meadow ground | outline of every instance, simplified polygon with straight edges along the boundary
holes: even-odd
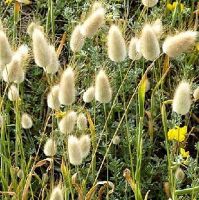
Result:
[[[199,167],[198,163],[199,149],[199,39],[198,29],[199,17],[199,3],[195,0],[125,0],[95,1],[73,0],[0,0],[0,72],[1,76],[0,91],[0,200],[25,200],[30,199],[49,200],[89,200],[93,199],[126,200],[134,199],[139,200],[153,199],[158,200],[199,200]]]

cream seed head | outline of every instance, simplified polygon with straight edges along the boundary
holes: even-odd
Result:
[[[98,30],[104,23],[105,19],[105,12],[104,8],[100,7],[102,8],[99,8],[95,11],[86,19],[81,28],[81,31],[83,36],[91,38]]]
[[[87,119],[85,115],[86,114],[80,113],[77,118],[77,126],[79,130],[83,130],[87,129]]]
[[[26,113],[23,113],[21,118],[21,122],[22,128],[26,129],[30,129],[32,127],[33,123],[30,115]]]
[[[15,85],[11,85],[8,91],[8,99],[11,101],[17,101],[15,100],[19,99],[19,93],[18,89]]]
[[[90,136],[88,135],[82,135],[79,140],[80,145],[82,154],[82,158],[85,158],[89,155],[91,144]]]
[[[28,27],[27,30],[27,32],[31,37],[35,29],[38,29],[42,31],[43,33],[44,29],[44,28],[38,24],[34,22],[31,22]]]
[[[9,82],[9,83],[11,82],[20,83],[24,81],[25,77],[25,73],[22,67],[22,61],[21,57],[17,54],[15,54],[12,58],[11,62],[8,64],[6,66],[3,71],[2,75],[3,79],[5,82]]]
[[[160,53],[160,48],[158,40],[156,34],[155,34],[151,25],[146,24],[143,29],[141,34],[140,43],[141,52],[144,58],[151,61],[155,60],[159,55]]]
[[[138,51],[139,39],[135,37],[133,37],[130,42],[128,50],[128,54],[130,59],[135,60],[139,60],[142,56],[143,55],[139,52]]]
[[[127,52],[126,51],[126,46],[125,41],[120,30],[119,30],[118,26],[114,25],[112,25],[109,30],[108,35],[107,41],[108,51],[108,56],[112,61],[116,62],[120,62],[125,60]]]
[[[161,19],[157,19],[153,24],[152,22],[152,28],[158,39],[160,38],[163,32],[163,28]]]
[[[58,70],[60,66],[60,65],[56,51],[54,46],[52,45],[50,45],[49,48],[50,60],[48,65],[43,69],[47,72],[45,73],[51,74],[55,74]]]
[[[70,111],[60,120],[59,124],[59,128],[61,132],[67,134],[65,133],[69,134],[73,131],[77,120],[77,116],[76,112],[72,111]]]
[[[52,192],[50,196],[50,200],[64,200],[63,192],[61,188],[59,187],[61,186],[56,186],[58,187],[53,188]]]
[[[59,100],[61,104],[66,105],[71,105],[75,100],[75,80],[74,73],[72,69],[73,68],[68,67],[63,73],[61,77],[60,83],[59,88],[60,86],[59,95]]]
[[[163,44],[162,48],[164,53],[166,53],[168,56],[173,58],[178,56],[183,53],[186,52],[191,49],[194,45],[196,41],[198,34],[198,32],[194,31],[184,31],[186,32],[182,32],[173,36],[170,36],[166,38]]]
[[[33,51],[35,62],[38,66],[44,68],[44,69],[50,64],[51,58],[51,50],[50,50],[48,42],[44,35],[44,33],[39,29],[35,28],[32,34],[33,46]]]
[[[107,103],[111,101],[112,97],[112,90],[107,76],[104,70],[100,70],[96,77],[95,86],[95,99],[101,103]]]
[[[77,137],[70,135],[68,138],[68,148],[69,160],[72,165],[80,165],[82,162],[82,152],[81,148],[80,143]]]
[[[59,97],[59,85],[54,85],[51,89],[47,97],[47,103],[48,107],[50,107],[52,109],[58,110],[60,106]]]
[[[84,92],[83,97],[83,101],[86,103],[90,103],[92,100],[93,102],[93,100],[95,96],[95,88],[92,86],[90,87]]]
[[[198,87],[194,90],[193,95],[194,99],[196,102],[199,98],[199,87]]]
[[[112,140],[114,145],[118,145],[119,144],[121,139],[120,138],[118,135],[115,135]]]
[[[174,95],[172,107],[173,107],[173,111],[177,113],[178,114],[184,115],[188,113],[190,109],[192,101],[191,100],[191,93],[190,84],[188,82],[182,81],[178,86],[176,90]]]
[[[183,181],[184,177],[185,179],[185,174],[183,170],[179,167],[178,167],[175,173],[175,178],[179,181]]]
[[[57,146],[55,140],[51,139],[53,138],[48,138],[44,146],[44,154],[49,157],[51,157],[55,155],[57,151]]]
[[[154,7],[158,2],[158,0],[142,0],[142,4],[147,7]]]
[[[98,9],[103,7],[101,2],[97,1],[95,1],[92,6],[92,12],[94,12]]]
[[[12,52],[8,39],[6,35],[3,31],[4,30],[0,30],[0,45],[1,43],[0,48],[0,68],[2,68],[2,70],[5,66],[7,64],[11,62],[13,52],[12,54]]]
[[[81,31],[82,27],[79,25],[77,25],[73,31],[71,36],[70,43],[70,47],[73,52],[77,52],[81,50],[84,44],[84,40],[85,40],[84,36],[83,36]]]

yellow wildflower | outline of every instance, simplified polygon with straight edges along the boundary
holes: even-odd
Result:
[[[27,4],[25,5],[31,4],[31,1],[29,0],[16,0],[17,2]],[[10,4],[14,1],[12,0],[5,0],[5,1],[6,4]]]
[[[173,4],[168,3],[167,5],[167,9],[171,11],[173,11],[178,8],[178,5],[180,8],[181,13],[184,9],[184,4],[180,3],[176,1],[177,2],[173,2]],[[179,5],[179,4],[180,4],[181,5]]]
[[[169,130],[168,133],[168,140],[175,140],[179,142],[183,142],[185,140],[185,136],[187,132],[187,126],[185,126],[181,128],[177,126],[174,128]]]
[[[55,113],[55,117],[57,118],[61,118],[65,116],[66,114],[66,112],[58,111],[56,112]]]
[[[5,0],[6,5],[7,4],[11,4],[13,0]]]
[[[189,155],[189,151],[186,152],[184,148],[180,148],[180,153],[183,158],[187,158],[191,155]]]

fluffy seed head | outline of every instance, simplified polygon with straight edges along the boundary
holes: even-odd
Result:
[[[198,32],[194,31],[184,31],[186,32],[182,32],[173,36],[170,36],[166,38],[163,44],[162,49],[163,47],[163,52],[167,54],[170,57],[176,57],[180,55],[181,53],[186,52],[191,49],[194,45],[196,41],[198,34]]]
[[[102,6],[101,2],[97,1],[95,1],[92,6],[92,12],[94,12],[98,9],[103,7]]]
[[[22,57],[19,56],[21,55],[15,54],[12,58],[11,62],[8,64],[6,66],[3,71],[2,75],[3,79],[6,82],[10,82],[8,83],[12,82],[19,83],[23,82],[25,77],[25,73],[22,67]]]
[[[93,36],[104,23],[105,16],[105,12],[104,8],[100,7],[102,8],[99,8],[90,15],[85,21],[82,26],[81,31],[83,36],[88,37],[89,37],[89,38]]]
[[[33,33],[35,29],[38,29],[42,31],[43,32],[44,31],[43,27],[34,22],[31,22],[28,27],[27,29],[27,33],[31,36],[32,36],[32,32]]]
[[[116,25],[112,25],[109,30],[108,35],[107,41],[108,51],[108,55],[111,60],[116,62],[120,62],[125,60],[127,52],[126,51],[126,46],[125,41],[120,30],[119,29]]]
[[[51,89],[47,97],[47,103],[48,107],[50,107],[52,109],[57,109],[55,110],[59,109],[60,105],[59,98],[58,99],[59,95],[59,85],[54,85]]]
[[[8,99],[11,101],[16,101],[19,97],[19,92],[16,86],[15,85],[11,85],[8,91]]]
[[[70,134],[74,129],[76,123],[77,117],[77,116],[76,112],[72,111],[70,111],[60,120],[59,124],[59,128],[62,133],[66,133]]]
[[[44,34],[41,30],[36,28],[33,32],[32,34],[33,46],[33,51],[35,62],[39,67],[43,67],[45,69],[50,63],[51,59],[50,54],[51,56],[51,52],[49,46],[49,45],[46,38],[45,38]]]
[[[143,55],[139,52],[138,52],[137,48],[138,50],[138,44],[139,46],[138,42],[139,44],[139,39],[134,37],[133,37],[130,42],[128,52],[129,58],[133,60],[139,60],[142,56]]]
[[[69,66],[63,73],[61,77],[60,83],[59,88],[60,86],[59,95],[59,100],[61,104],[66,105],[71,105],[75,100],[75,79],[73,70]]]
[[[33,123],[31,118],[30,115],[26,114],[28,113],[23,113],[21,118],[21,122],[22,128],[26,129],[30,129],[32,127]]]
[[[83,96],[83,100],[85,103],[89,103],[94,99],[95,95],[95,88],[92,86],[90,87],[84,92]]]
[[[163,28],[161,19],[157,19],[152,25],[152,28],[158,39],[160,38],[163,32]]]
[[[142,0],[142,4],[147,7],[154,7],[158,2],[158,0]]]
[[[77,25],[73,31],[71,36],[70,43],[70,47],[73,52],[77,52],[80,51],[84,44],[84,41],[85,39],[81,32],[82,28],[80,25]]]
[[[87,129],[87,119],[85,115],[86,114],[80,113],[77,118],[77,126],[79,130],[83,130]]]
[[[10,45],[8,41],[8,39],[5,33],[1,30],[0,31],[0,67],[3,68],[4,68],[5,65],[9,63],[10,63],[10,62],[12,58],[12,51]]]
[[[64,200],[63,192],[61,188],[58,186],[56,187],[52,190],[52,192],[50,198],[50,200]]]
[[[120,137],[117,135],[113,137],[113,143],[114,145],[118,145],[120,142]]]
[[[177,169],[175,173],[175,177],[178,181],[182,181],[185,177],[185,175],[182,169],[180,167],[178,168]]]
[[[195,89],[193,95],[195,101],[197,101],[199,98],[199,87]]]
[[[90,137],[89,135],[82,135],[79,140],[82,153],[82,157],[85,158],[87,157],[90,151],[91,144]]]
[[[49,156],[54,156],[55,155],[57,151],[57,147],[56,143],[53,139],[49,138],[48,138],[44,146],[44,153],[45,155],[51,157]]]
[[[148,25],[145,25],[142,31],[141,37],[140,40],[140,44],[141,52],[144,58],[148,60],[152,61],[158,57],[160,53],[160,48],[158,40],[156,35],[153,30],[152,26],[147,24]]]
[[[49,48],[50,60],[48,65],[43,69],[47,72],[45,73],[51,74],[55,74],[58,70],[60,65],[56,51],[54,46],[50,45]]]
[[[111,101],[112,95],[112,90],[107,76],[104,70],[100,70],[96,77],[95,94],[95,99],[101,103],[107,103]]]
[[[77,137],[70,135],[68,138],[68,148],[69,160],[71,164],[76,165],[80,165],[82,162],[82,153],[80,145],[80,143]]]
[[[190,92],[191,94],[190,84],[188,82],[182,81],[178,86],[176,90],[174,95],[172,107],[173,107],[173,111],[179,114],[184,115],[188,113],[190,109],[191,105],[191,97]]]

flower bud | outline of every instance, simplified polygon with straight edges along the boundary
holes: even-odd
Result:
[[[60,105],[59,98],[59,85],[54,85],[51,89],[47,97],[47,103],[48,107],[50,107],[52,109],[57,109],[55,110],[59,109]]]
[[[84,92],[83,96],[83,100],[85,103],[89,103],[94,99],[95,95],[95,88],[92,86],[90,87]]]
[[[179,114],[184,115],[188,113],[190,109],[191,105],[191,97],[190,92],[191,94],[190,84],[188,82],[182,81],[178,86],[176,90],[174,95],[172,107],[173,107],[173,111]]]
[[[69,160],[71,164],[76,165],[80,165],[82,162],[82,153],[80,143],[77,137],[70,135],[68,138],[68,148]]]
[[[19,99],[19,92],[15,85],[11,85],[8,91],[8,99],[11,101],[17,101],[15,100]]]
[[[100,70],[96,77],[95,94],[95,99],[101,103],[107,103],[111,101],[112,95],[112,91],[107,75],[106,75],[104,70]]]
[[[111,60],[115,62],[120,62],[125,60],[127,52],[126,51],[126,46],[125,41],[120,30],[119,29],[116,25],[112,25],[109,30],[107,41],[108,51],[108,55]]]
[[[170,36],[166,38],[163,44],[162,49],[163,47],[163,52],[167,54],[170,57],[176,57],[183,53],[184,52],[186,52],[191,49],[194,45],[196,41],[198,34],[198,32],[194,31],[184,31],[186,32],[182,32],[173,36]]]
[[[70,111],[60,120],[59,124],[59,128],[62,133],[66,133],[70,134],[74,129],[76,123],[77,117],[77,116],[76,112],[72,111]]]
[[[28,113],[23,113],[22,116],[21,120],[22,128],[26,129],[30,129],[32,127],[33,123],[31,118],[30,115],[26,114]]]
[[[73,70],[69,66],[63,73],[61,77],[60,83],[59,88],[60,86],[59,95],[59,100],[61,104],[66,105],[71,105],[75,100],[75,79]]]
[[[82,135],[79,140],[80,143],[80,147],[82,152],[82,158],[86,158],[88,155],[90,151],[91,143],[89,135]]]
[[[48,138],[44,146],[44,153],[46,156],[51,157],[55,155],[57,151],[57,147],[56,143],[53,139],[49,138]]]
[[[160,53],[160,49],[158,40],[156,35],[153,30],[152,26],[148,25],[145,25],[142,31],[141,37],[140,40],[140,44],[141,52],[144,58],[151,61],[155,60],[159,55]]]
[[[77,118],[77,126],[79,130],[83,130],[87,129],[87,120],[86,116],[82,113],[80,113]]]
[[[104,23],[105,16],[105,12],[104,8],[100,7],[102,8],[99,8],[90,15],[83,24],[81,30],[83,36],[88,37],[89,37],[89,38],[93,36]]]
[[[71,36],[70,43],[70,47],[73,52],[77,52],[80,51],[84,44],[84,39],[85,41],[84,37],[81,32],[82,27],[79,25],[77,25],[73,31]]]

